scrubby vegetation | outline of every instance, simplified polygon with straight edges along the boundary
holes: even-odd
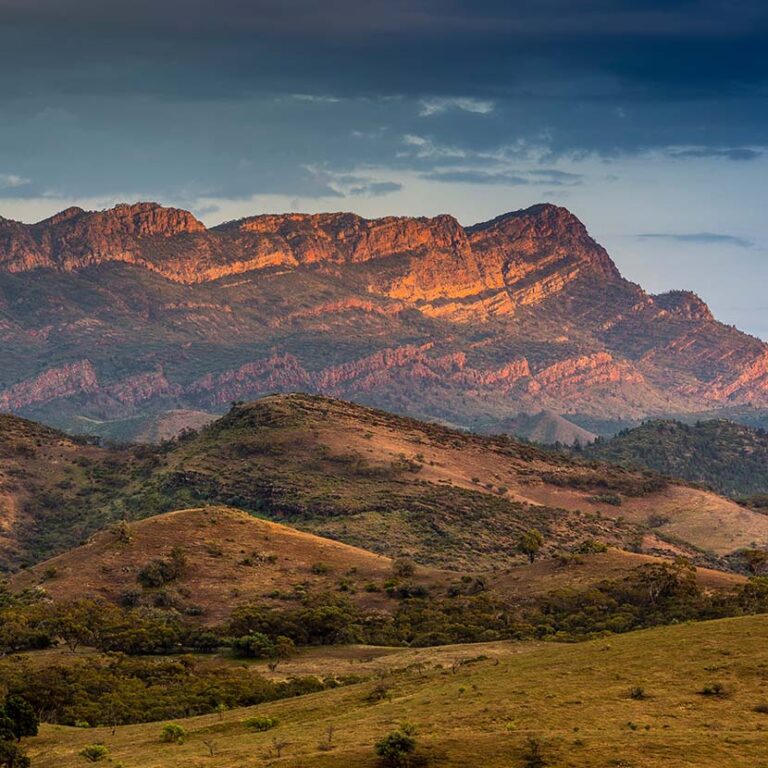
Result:
[[[580,453],[593,458],[615,462],[629,468],[648,468],[666,475],[709,486],[721,493],[735,497],[744,497],[768,492],[768,434],[763,429],[750,427],[721,419],[698,422],[692,425],[672,420],[659,420],[649,421],[636,428],[622,431],[610,439],[599,438],[596,442],[585,447]]]
[[[7,475],[23,512],[13,532],[13,545],[20,554],[13,563],[0,561],[0,569],[34,562],[86,541],[93,532],[112,524],[205,504],[223,504],[295,525],[357,545],[370,545],[374,539],[382,551],[398,554],[382,530],[396,525],[407,539],[402,541],[420,562],[456,568],[479,563],[500,565],[522,532],[538,526],[544,534],[556,518],[558,535],[579,534],[585,522],[577,515],[540,506],[534,515],[529,507],[510,498],[510,482],[537,483],[583,492],[612,504],[660,491],[666,483],[659,475],[572,458],[509,438],[473,435],[324,398],[297,395],[235,405],[222,419],[159,446],[98,446],[10,416],[0,424],[0,448],[8,457]],[[471,489],[430,477],[428,471],[436,463],[424,454],[431,447],[437,451],[478,452],[493,464]],[[358,445],[330,445],[335,441],[351,442],[372,430],[392,432],[414,447],[411,453],[371,449]],[[138,579],[142,585],[152,587],[173,581],[176,567],[172,561],[148,563]],[[477,541],[492,524],[498,545],[495,551],[478,548]],[[635,533],[617,524],[611,533],[617,543],[626,542]]]

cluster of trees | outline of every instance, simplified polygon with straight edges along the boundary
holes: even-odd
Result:
[[[33,736],[37,735],[39,721],[34,709],[27,700],[15,695],[8,695],[0,707],[0,768],[28,768],[30,761],[25,752],[19,743],[23,737]]]
[[[46,722],[84,726],[109,726],[181,718],[210,713],[233,707],[249,706],[321,690],[345,681],[320,681],[316,677],[294,678],[284,681],[274,682],[251,670],[245,675],[242,669],[206,664],[190,656],[177,656],[159,659],[132,658],[117,654],[104,657],[90,656],[44,666],[30,662],[27,658],[0,661],[0,687],[9,691],[9,701],[23,701],[29,713]],[[4,726],[0,715],[0,734]]]
[[[85,599],[57,602],[38,599],[30,602],[23,600],[11,600],[0,608],[0,654],[44,648],[61,643],[74,652],[81,646],[93,647],[105,652],[121,652],[129,654],[160,654],[190,650],[211,651],[222,643],[220,635],[185,624],[177,613],[146,608],[131,610],[109,603]]]

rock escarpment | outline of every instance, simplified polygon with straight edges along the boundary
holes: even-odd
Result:
[[[453,217],[365,219],[349,213],[258,215],[208,229],[189,212],[140,202],[96,213],[73,208],[32,226],[0,218],[0,352],[9,363],[0,380],[0,407],[66,424],[69,417],[119,418],[172,408],[222,409],[230,401],[276,391],[301,390],[324,393],[468,426],[501,424],[513,414],[544,409],[599,418],[631,418],[742,405],[768,408],[768,348],[761,341],[716,322],[703,300],[683,290],[653,297],[622,277],[611,259],[572,213],[553,205],[536,205],[465,229]]]

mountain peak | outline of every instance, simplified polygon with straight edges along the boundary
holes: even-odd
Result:
[[[40,227],[53,226],[70,220],[80,216],[86,213],[84,209],[77,206],[72,206],[57,213],[50,217],[38,222],[35,226]]]
[[[714,316],[706,303],[694,292],[683,290],[674,290],[665,293],[653,296],[655,304],[668,313],[688,320],[707,321],[714,320]]]
[[[187,233],[204,232],[207,228],[191,213],[183,209],[163,206],[154,202],[139,202],[134,204],[122,203],[104,211],[89,214],[89,218],[92,222],[105,225],[113,233],[121,233],[131,235],[161,235],[168,236]]]
[[[518,226],[520,221],[525,221],[553,229],[565,230],[571,228],[586,235],[586,227],[573,213],[566,208],[549,203],[539,203],[524,209],[506,212],[487,221],[478,223],[467,228],[467,232],[471,233],[495,229],[505,229],[507,225]]]

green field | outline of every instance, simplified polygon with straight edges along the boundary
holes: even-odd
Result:
[[[189,733],[182,745],[160,743],[161,723],[98,729],[43,726],[39,736],[26,742],[36,768],[65,768],[89,764],[78,754],[85,745],[102,742],[108,747],[110,764],[133,768],[236,768],[269,765],[297,768],[377,766],[373,745],[382,736],[407,721],[418,727],[418,753],[432,766],[507,768],[526,765],[527,738],[539,739],[546,765],[582,767],[759,767],[768,765],[768,715],[754,710],[768,701],[768,616],[758,616],[651,629],[574,645],[493,643],[486,654],[483,645],[460,647],[464,664],[455,664],[438,649],[408,650],[387,654],[388,670],[365,682],[258,707],[178,721]],[[258,713],[279,718],[278,727],[264,733],[253,732],[244,722]],[[321,651],[313,652],[319,673],[331,671]],[[349,672],[354,672],[360,649],[349,649]],[[717,683],[724,687],[721,695],[706,695],[701,692]],[[330,749],[322,749],[330,725],[334,728]],[[378,687],[385,697],[373,704],[371,694]],[[333,664],[338,670],[340,649],[333,649]],[[629,694],[636,687],[644,689],[641,699]],[[275,743],[284,744],[277,758]]]

